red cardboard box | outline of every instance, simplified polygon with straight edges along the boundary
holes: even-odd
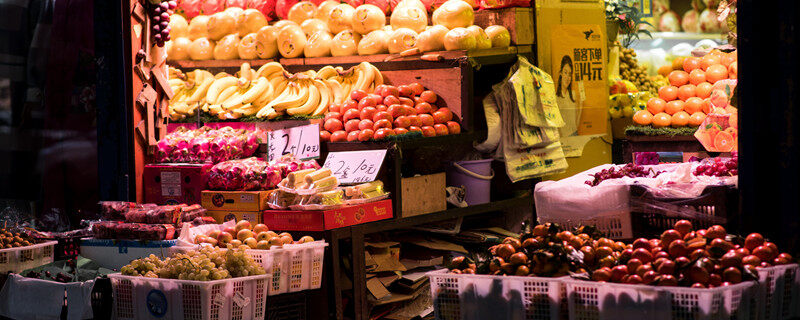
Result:
[[[145,191],[145,202],[158,204],[160,205],[185,203],[190,204],[201,204],[201,191],[206,188],[208,177],[208,173],[212,166],[211,164],[155,164],[153,165],[146,165],[143,172],[143,180]]]
[[[321,211],[311,211],[267,210],[263,213],[262,223],[266,224],[271,230],[290,231],[321,231],[392,218],[393,216],[391,199],[379,201],[329,210]]]

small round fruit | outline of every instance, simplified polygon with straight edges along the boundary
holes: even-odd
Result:
[[[461,130],[460,124],[454,121],[448,121],[446,124],[449,134],[458,134],[462,131]]]
[[[713,84],[718,81],[728,79],[728,67],[719,64],[708,67],[706,71],[706,77],[708,82]]]
[[[425,102],[432,104],[436,102],[438,97],[433,91],[428,90],[424,91],[420,94],[420,99]]]
[[[679,87],[678,92],[678,97],[681,101],[685,101],[689,99],[689,98],[696,97],[696,86],[693,84],[686,84],[684,85]]]
[[[637,124],[642,125],[644,126],[649,125],[652,123],[653,117],[652,113],[647,110],[640,110],[633,114],[633,121]]]
[[[687,57],[684,61],[683,67],[684,71],[691,73],[692,72],[696,69],[701,68],[701,59],[697,57]]]
[[[701,60],[701,65],[700,63],[701,68],[705,71],[709,71],[708,70],[711,66],[721,64],[721,60],[719,56],[709,54],[709,55],[704,56]]]
[[[651,252],[643,248],[642,248],[634,250],[634,251],[631,258],[638,259],[644,263],[649,263],[653,260],[653,256]]]
[[[689,125],[692,126],[700,126],[706,118],[706,114],[702,112],[695,112],[690,116]]]
[[[705,237],[709,239],[723,239],[727,236],[727,232],[724,227],[723,227],[719,225],[713,225],[707,229]]]
[[[374,131],[371,129],[364,129],[359,131],[358,140],[361,141],[367,141],[371,140],[374,134]],[[365,120],[368,121],[370,120]]]
[[[436,132],[433,126],[423,126],[422,128],[421,126],[422,133],[424,137],[432,137],[436,136]]]
[[[610,280],[611,278],[611,269],[606,267],[604,267],[594,271],[591,276],[592,280],[600,282],[606,282]]]
[[[390,129],[392,128],[392,124],[389,120],[385,119],[380,119],[376,121],[375,121],[372,129],[376,131],[381,128],[386,128]]]
[[[449,133],[449,131],[446,125],[445,124],[437,123],[433,126],[437,136],[441,136],[448,135]]]
[[[344,126],[341,120],[334,118],[330,118],[325,121],[324,125],[324,129],[330,132],[333,132],[341,130],[345,127]]]
[[[342,142],[346,141],[347,136],[347,132],[341,130],[339,131],[338,131],[331,133],[331,136],[330,141],[333,142]]]
[[[502,258],[507,261],[509,261],[511,255],[515,253],[516,250],[514,249],[512,245],[508,244],[499,244],[496,250],[497,257],[498,256]]]
[[[361,121],[358,119],[351,119],[347,121],[344,126],[344,131],[348,132],[349,133],[359,129],[359,126]]]
[[[765,241],[763,236],[761,234],[757,233],[751,233],[746,237],[744,245],[745,248],[751,251],[760,246],[764,245]]]
[[[429,114],[433,112],[433,108],[430,103],[426,102],[421,102],[416,104],[415,109],[417,112],[417,114]]]
[[[365,107],[360,111],[359,118],[365,120],[369,120],[373,119],[374,115],[378,112],[376,108],[375,107],[369,106],[370,107]]]
[[[689,75],[689,82],[695,86],[706,81],[706,76],[704,71],[699,69],[694,69]]]
[[[647,105],[647,111],[654,115],[663,112],[666,106],[666,101],[663,99],[657,97],[653,97],[648,100]]]
[[[347,141],[349,142],[358,141],[359,133],[360,133],[359,130],[353,130],[355,131],[350,131],[347,136]]]
[[[432,115],[434,119],[434,123],[441,124],[448,122],[446,121],[450,121],[453,119],[453,115],[451,111],[447,108],[440,108],[438,109],[432,113]]]
[[[426,114],[420,114],[418,115],[421,122],[421,126],[423,127],[426,126],[430,126],[432,127],[435,123],[435,121],[432,115]]]
[[[674,115],[676,113],[680,111],[683,111],[685,103],[683,101],[679,100],[675,100],[668,102],[665,109],[665,112],[670,115]]]
[[[657,128],[666,127],[670,125],[671,123],[671,117],[669,114],[665,113],[662,112],[653,116],[653,118],[652,125]]]
[[[394,128],[407,128],[411,126],[411,122],[409,118],[405,116],[399,116],[395,118],[394,123]]]
[[[686,72],[681,70],[677,70],[671,72],[668,77],[670,84],[674,86],[679,87],[688,83],[689,83],[689,74]]]
[[[710,97],[713,90],[713,86],[711,83],[707,82],[702,82],[704,83],[697,84],[696,87],[696,96],[702,99],[705,99]]]
[[[678,87],[674,86],[665,86],[660,88],[659,88],[658,92],[660,98],[667,102],[677,99],[678,95]]]
[[[329,142],[331,137],[331,133],[329,131],[323,130],[321,131],[320,132],[320,141],[323,142]]]
[[[675,113],[672,117],[672,121],[671,125],[674,127],[682,127],[686,126],[689,122],[690,120],[690,116],[687,112],[683,111],[680,111]]]

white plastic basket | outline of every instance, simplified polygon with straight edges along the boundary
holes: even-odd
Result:
[[[556,320],[562,318],[566,309],[563,304],[565,291],[561,280],[565,277],[557,278],[456,274],[449,273],[447,269],[426,273],[430,280],[431,294],[433,300],[435,319],[514,319],[537,320]]]
[[[800,266],[797,264],[789,264],[757,269],[759,277],[759,281],[763,306],[759,319],[768,320],[779,320],[800,317]]]
[[[321,287],[324,256],[324,248],[329,245],[322,240],[301,244],[290,244],[267,250],[250,249],[246,252],[272,276],[269,285],[269,295],[275,295],[312,289],[317,289]],[[175,251],[182,252],[189,250],[196,249],[196,247],[178,246],[171,248]]]
[[[55,241],[49,241],[41,243],[22,247],[4,249],[0,249],[0,273],[13,272],[18,273],[25,270],[47,264],[53,262],[54,258],[54,246],[59,242]]]
[[[114,302],[113,314],[115,319],[178,319],[223,320],[263,319],[265,315],[267,287],[270,278],[269,274],[211,281],[196,281],[152,278],[111,274]]]
[[[578,320],[608,320],[635,319],[686,320],[753,319],[750,308],[759,307],[755,302],[757,292],[756,282],[746,282],[734,285],[709,289],[677,287],[662,287],[586,281],[571,279],[566,279],[566,298],[568,302],[569,319]]]

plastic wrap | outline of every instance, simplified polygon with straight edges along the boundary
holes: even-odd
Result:
[[[292,157],[285,157],[275,162],[269,162],[253,157],[245,159],[225,161],[215,165],[210,169],[209,174],[208,186],[210,190],[244,191],[251,190],[267,190],[276,188],[282,179],[286,178],[291,173],[299,170],[308,169],[316,169],[320,167],[315,160],[301,161],[297,160]]]
[[[256,131],[236,130],[230,127],[225,127],[218,129],[211,129],[207,127],[191,130],[181,127],[159,140],[156,155],[157,161],[163,163],[216,163],[229,160],[249,157],[255,153],[260,142]]]
[[[112,221],[98,222],[91,227],[95,238],[100,239],[135,240],[169,240],[174,238],[176,232],[174,226],[166,224],[153,224],[131,223]]]
[[[291,192],[287,192],[283,190],[279,189],[269,194],[268,205],[271,209],[280,210],[287,209],[291,206],[300,204],[300,203],[304,196]]]

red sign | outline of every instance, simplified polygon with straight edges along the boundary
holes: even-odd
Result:
[[[318,211],[299,211],[277,210],[264,210],[262,223],[266,224],[270,229],[285,231],[321,231],[392,218],[393,217],[392,204],[390,199],[330,210]]]

